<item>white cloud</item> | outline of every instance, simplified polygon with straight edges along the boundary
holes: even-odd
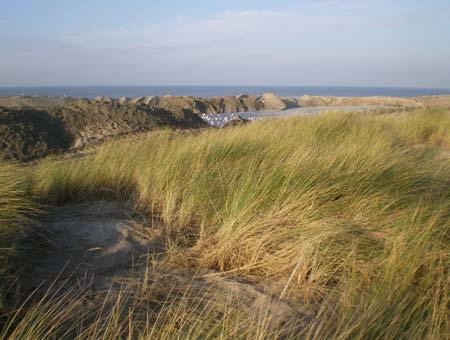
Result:
[[[311,40],[327,37],[329,30],[340,30],[344,33],[363,23],[365,18],[360,16],[356,17],[348,14],[307,14],[300,10],[284,10],[262,10],[230,11],[198,20],[177,15],[170,23],[159,23],[146,26],[137,31],[128,31],[124,30],[94,33],[83,36],[67,37],[66,41],[84,46],[92,46],[96,48],[117,49],[135,48],[163,49],[180,47],[181,51],[190,48],[197,49],[201,48],[239,50],[262,52],[266,52],[270,49],[280,48],[292,51],[299,50],[301,45],[311,45]]]
[[[344,1],[340,0],[342,1],[329,1],[321,2],[317,3],[318,6],[323,8],[334,9],[351,10],[355,10],[366,9],[370,7],[370,3],[367,1]]]

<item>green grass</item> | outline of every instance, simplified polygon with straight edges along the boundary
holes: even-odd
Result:
[[[404,114],[375,116],[359,114],[330,113],[318,116],[258,122],[243,127],[186,134],[166,131],[103,144],[93,155],[71,160],[45,160],[29,169],[27,180],[33,196],[54,204],[103,198],[114,199],[133,199],[144,213],[161,216],[164,222],[163,231],[169,251],[167,259],[171,265],[211,269],[238,276],[257,283],[277,282],[279,296],[296,304],[311,306],[318,315],[301,330],[304,338],[336,339],[439,339],[448,336],[447,310],[450,203],[450,163],[447,156],[450,146],[450,115],[441,109]],[[152,325],[139,322],[130,330],[134,318],[128,315],[121,327],[132,333],[140,328],[143,335],[158,326],[157,338],[201,338],[207,336],[202,330],[219,321],[222,338],[236,337],[237,323],[212,316],[210,308],[200,311],[186,311],[184,322],[191,333],[176,333],[172,319],[159,317]],[[269,338],[259,322],[243,338]],[[109,333],[97,327],[94,339]],[[1,193],[0,200],[9,200],[5,194]],[[27,329],[23,321],[18,329]]]
[[[24,232],[24,226],[30,222],[30,217],[37,212],[36,204],[31,200],[28,186],[29,181],[24,170],[14,165],[0,163],[0,275],[1,279],[0,286],[0,313],[4,309],[3,302],[9,289],[13,284],[16,278],[15,274],[10,271],[13,264],[14,259],[18,256],[16,246],[17,242]]]

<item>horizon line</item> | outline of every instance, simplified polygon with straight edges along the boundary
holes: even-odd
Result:
[[[450,90],[450,86],[448,87],[404,86],[396,85],[392,86],[374,85],[281,85],[277,84],[271,85],[238,85],[240,84],[232,85],[219,85],[203,84],[205,85],[197,84],[180,84],[176,85],[172,84],[163,84],[133,85],[127,84],[121,85],[117,84],[109,85],[82,85],[78,84],[70,85],[0,85],[0,88],[52,88],[75,87],[108,87],[112,88],[117,87],[222,87],[226,88],[239,87],[253,87],[257,88],[272,87],[280,87],[293,88],[297,87],[314,88],[367,88],[380,89],[384,88],[391,89],[419,89],[442,90]]]

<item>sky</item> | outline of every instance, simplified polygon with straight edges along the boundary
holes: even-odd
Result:
[[[81,85],[292,85],[315,86],[388,86],[450,88],[450,0],[276,0],[167,0],[163,1],[145,0],[0,0],[0,86]]]

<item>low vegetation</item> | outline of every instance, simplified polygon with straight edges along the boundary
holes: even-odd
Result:
[[[28,197],[37,202],[59,205],[69,202],[99,199],[125,199],[134,201],[141,212],[161,219],[167,253],[164,260],[149,266],[154,282],[149,287],[145,281],[135,284],[139,287],[118,297],[107,315],[97,308],[83,309],[84,290],[73,290],[53,300],[49,298],[15,309],[7,319],[3,336],[13,338],[45,338],[51,334],[72,335],[81,338],[258,338],[299,337],[319,339],[442,339],[448,335],[447,305],[450,208],[450,115],[444,110],[423,110],[415,112],[386,115],[328,113],[319,116],[260,121],[240,127],[189,133],[164,131],[105,143],[95,153],[76,159],[47,159],[27,168],[4,165],[0,168],[0,223],[2,256],[10,253],[11,237],[26,220],[27,215],[33,208]],[[230,277],[238,277],[258,285],[271,285],[275,295],[294,306],[307,307],[314,313],[308,318],[275,330],[268,327],[266,316],[250,321],[239,320],[239,303],[232,302],[219,312],[208,293],[186,284],[166,283],[161,267],[211,269]]]
[[[198,116],[189,111],[167,111],[160,107],[152,107],[142,104],[123,104],[118,102],[82,99],[70,101],[61,106],[42,108],[35,107],[7,108],[0,107],[0,161],[5,160],[25,162],[42,158],[47,155],[76,150],[91,146],[106,139],[126,135],[136,134],[165,128],[182,129],[204,128],[208,125]],[[39,97],[35,100],[43,99]]]
[[[5,307],[3,303],[8,297],[10,285],[15,281],[17,272],[13,273],[11,270],[11,260],[18,256],[16,246],[18,241],[25,233],[24,227],[30,223],[30,217],[36,214],[39,210],[29,195],[29,180],[26,175],[25,170],[13,165],[7,164],[0,164],[0,277],[2,278],[0,284],[0,312],[3,312]]]

